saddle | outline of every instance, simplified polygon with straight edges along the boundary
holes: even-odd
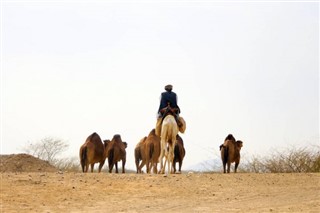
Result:
[[[175,119],[179,127],[182,125],[184,125],[180,122],[179,117],[179,109],[177,108],[172,108],[170,105],[170,103],[168,103],[167,107],[164,108],[160,110],[161,116],[162,114],[162,119],[161,124],[163,120],[167,115],[171,115],[174,116]]]

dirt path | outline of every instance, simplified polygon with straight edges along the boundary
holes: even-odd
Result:
[[[40,172],[28,173],[6,173],[1,173],[1,212],[320,212],[320,174],[209,174],[200,174],[196,173],[176,175],[165,177],[161,175],[133,174],[124,174],[90,173],[86,174],[78,173],[44,173]]]

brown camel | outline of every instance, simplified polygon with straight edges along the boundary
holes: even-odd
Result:
[[[105,148],[107,144],[105,143],[103,144],[101,139],[99,135],[95,132],[89,136],[88,137],[85,142],[80,148],[79,154],[81,167],[83,172],[87,172],[90,164],[91,166],[91,172],[93,172],[95,162],[96,163],[100,163],[99,166],[99,172],[101,172],[101,170],[105,162],[106,156]]]

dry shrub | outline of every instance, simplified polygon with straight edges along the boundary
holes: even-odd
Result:
[[[77,172],[81,170],[81,169],[78,157],[69,157],[71,158],[67,158],[57,159],[54,163],[55,167],[59,169],[60,170],[73,172]]]
[[[50,137],[46,137],[38,141],[31,143],[29,143],[21,149],[25,152],[40,159],[44,160],[48,162],[60,170],[69,171],[80,171],[80,165],[78,157],[61,158],[62,153],[66,151],[69,146],[70,145],[66,142],[58,138]]]
[[[244,172],[253,172],[260,173],[264,172],[279,173],[291,173],[298,172],[296,173],[307,172],[320,172],[320,146],[312,146],[308,147],[303,147],[299,148],[295,147],[290,147],[285,149],[281,151],[274,151],[268,156],[263,157],[259,156],[254,156],[249,160],[243,164],[241,171]]]

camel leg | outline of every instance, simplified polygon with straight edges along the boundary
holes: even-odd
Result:
[[[147,157],[145,165],[146,165],[146,172],[147,174],[150,173],[150,163],[148,157]]]
[[[157,162],[153,163],[153,173],[156,174],[157,174],[157,163],[155,163]]]
[[[163,160],[165,153],[165,147],[166,143],[165,145],[165,140],[161,139],[161,149],[159,158],[160,164],[160,171],[159,171],[162,175],[164,172],[164,167]]]
[[[118,173],[118,162],[115,163],[116,173]]]
[[[237,173],[237,170],[239,163],[235,163],[235,171],[233,172]]]
[[[173,168],[174,152],[174,146],[172,145],[170,146],[169,146],[168,161],[169,166],[168,169],[168,173],[173,173]]]
[[[100,163],[100,168],[99,169],[100,171],[98,172],[101,172],[102,168],[104,165],[106,161],[105,159],[102,163],[101,165]]]
[[[139,173],[143,173],[142,172],[143,165],[144,167],[146,165],[146,161],[144,160],[143,159],[139,167]]]
[[[161,174],[165,174],[165,170],[167,162],[167,158],[168,156],[166,152],[168,151],[164,150],[164,163],[161,167],[161,171],[160,172]]]
[[[223,172],[226,173],[226,164],[227,163],[223,162]]]
[[[125,168],[126,160],[122,160],[122,173],[125,173]]]
[[[109,163],[109,173],[112,173],[113,168],[114,164],[113,163]]]
[[[160,167],[158,174],[159,173],[160,174],[162,170],[163,164],[162,159],[159,159]]]
[[[140,173],[139,170],[139,162],[140,164],[139,160],[137,160],[135,161],[136,165],[136,173]]]
[[[230,173],[230,169],[231,163],[229,162],[227,162],[227,173]]]
[[[179,173],[181,173],[182,161],[182,159],[179,159]]]
[[[171,161],[171,157],[170,148],[169,146],[169,151],[166,152],[166,159],[168,164],[168,168],[167,166],[168,170],[167,169],[168,176],[171,172],[171,163],[172,165]]]
[[[94,165],[94,163],[92,163],[91,166],[91,173],[93,173]]]
[[[147,167],[147,173],[150,174],[151,172],[152,170],[154,174],[157,174],[157,170],[154,166],[155,164],[153,159],[149,160],[148,159],[146,165]]]
[[[170,159],[168,148],[166,148],[165,151],[165,158],[164,169],[164,173],[168,174],[169,176],[170,172],[170,161],[169,157]],[[166,168],[166,166],[168,163],[167,169],[167,173],[165,172]]]
[[[99,164],[98,173],[102,172],[101,171],[101,166],[100,168],[101,164]]]
[[[172,163],[171,164],[169,159],[168,162],[168,175],[172,173],[171,169]]]
[[[81,164],[81,167],[84,174],[85,171],[85,165],[83,164]]]
[[[167,169],[168,167],[167,174],[170,174],[171,170],[170,169],[170,153],[169,155],[170,151],[169,153],[170,149],[169,151],[167,150],[171,148],[167,147],[169,148],[166,147],[165,152],[165,158],[164,169],[164,173],[165,171],[166,164],[168,164],[168,165]]]
[[[101,172],[102,164],[100,161],[98,169],[98,173],[100,173]]]
[[[158,173],[161,174],[163,174],[163,159],[161,159],[160,162],[160,169]]]
[[[152,169],[153,167],[152,162],[148,162],[146,165],[147,169],[147,174],[148,174],[152,173]]]
[[[163,166],[163,162],[162,157],[163,159],[162,155],[163,157],[162,150],[160,150],[159,160],[158,160],[160,164],[160,168],[159,172],[160,174]]]
[[[166,167],[168,162],[167,156],[165,156],[164,161],[164,165],[162,170],[162,174],[165,174]]]
[[[172,169],[172,162],[170,156],[168,159],[168,174],[172,174],[173,170]]]
[[[173,173],[176,173],[176,160],[174,158],[172,164]]]

